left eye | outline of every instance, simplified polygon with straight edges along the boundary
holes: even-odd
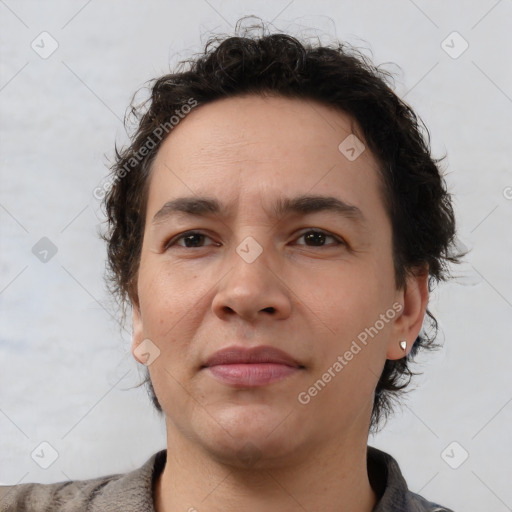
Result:
[[[312,246],[322,246],[326,245],[324,240],[331,238],[336,242],[336,245],[340,245],[344,243],[335,236],[323,231],[317,230],[308,230],[301,235],[298,239],[304,238],[306,244],[297,244],[300,245],[308,245],[308,241]]]

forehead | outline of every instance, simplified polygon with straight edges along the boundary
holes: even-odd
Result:
[[[353,119],[345,113],[311,100],[294,99],[250,95],[219,100],[197,107],[180,122],[162,144],[153,164],[148,199],[148,216],[168,200],[187,195],[215,196],[232,203],[236,200],[245,201],[247,206],[256,201],[261,207],[263,197],[272,202],[280,196],[295,196],[308,193],[323,194],[337,192],[340,198],[361,208],[376,201],[382,206],[377,162],[367,148],[355,159],[349,159],[339,146],[349,137],[362,138]]]

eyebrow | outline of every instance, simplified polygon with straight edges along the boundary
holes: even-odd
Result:
[[[335,197],[316,195],[303,195],[293,198],[279,198],[273,205],[273,215],[277,220],[292,214],[304,215],[326,211],[330,211],[363,225],[368,222],[359,208]],[[159,225],[175,215],[181,213],[200,217],[225,215],[227,208],[220,203],[216,198],[191,196],[178,198],[167,202],[162,207],[154,216],[151,222],[153,226]]]

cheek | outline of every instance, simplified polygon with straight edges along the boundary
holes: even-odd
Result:
[[[161,337],[164,332],[169,332],[181,323],[180,319],[185,319],[204,294],[197,282],[197,276],[189,273],[185,276],[179,269],[171,268],[166,264],[147,262],[141,269],[139,276],[139,296],[144,318],[145,331]]]
[[[318,365],[314,373],[320,376],[335,364],[340,355],[343,359],[341,372],[335,372],[337,376],[332,387],[343,394],[343,389],[351,390],[350,393],[370,395],[373,391],[384,363],[388,338],[395,312],[392,308],[394,297],[394,279],[390,262],[381,262],[370,262],[366,265],[341,267],[317,280],[318,287],[308,286],[308,280],[303,277],[301,294],[305,299],[306,310],[312,312],[310,317],[313,321],[318,320],[315,330],[318,336],[323,331],[322,343],[315,342]],[[381,315],[391,312],[382,322]]]
[[[338,267],[339,268],[321,277],[317,275],[315,279],[316,286],[312,286],[306,276],[302,276],[300,295],[309,309],[324,325],[332,334],[351,334],[375,322],[379,317],[379,313],[384,313],[391,304],[394,294],[393,282],[386,269],[372,265]]]
[[[139,291],[144,337],[150,339],[160,350],[159,357],[148,367],[152,384],[159,401],[167,416],[173,416],[178,411],[185,412],[189,406],[187,399],[192,369],[198,363],[190,354],[190,341],[194,335],[198,315],[202,305],[201,298],[205,296],[196,283],[196,276],[192,274],[187,275],[170,269],[166,265],[153,263],[146,261],[139,272]]]
[[[156,373],[160,374],[163,370],[163,364],[165,360],[165,367],[173,375],[181,374],[180,366],[175,362],[184,361],[187,356],[186,348],[189,337],[189,326],[199,298],[191,295],[190,290],[196,288],[190,285],[188,291],[184,288],[184,284],[176,279],[176,273],[162,266],[141,266],[138,289],[140,302],[143,334],[144,338],[150,339],[160,350],[160,357],[150,367],[150,374]],[[160,379],[155,375],[155,387]],[[188,282],[194,280],[190,278]]]

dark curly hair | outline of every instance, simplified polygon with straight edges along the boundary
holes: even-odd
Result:
[[[373,65],[363,53],[341,42],[325,46],[301,42],[290,35],[278,33],[270,34],[264,26],[262,33],[254,35],[251,30],[239,36],[239,21],[234,37],[210,37],[203,52],[192,59],[182,61],[175,72],[151,81],[150,97],[137,105],[133,99],[130,111],[135,128],[130,137],[131,145],[120,150],[115,147],[115,161],[103,192],[108,229],[102,236],[108,246],[107,285],[121,308],[123,323],[126,318],[126,307],[130,302],[138,305],[136,284],[144,229],[148,186],[152,163],[165,137],[172,131],[171,115],[182,116],[192,98],[198,106],[220,99],[249,94],[268,94],[315,101],[344,112],[355,120],[367,145],[379,164],[384,203],[392,224],[394,272],[397,289],[404,288],[408,274],[429,270],[428,288],[449,277],[449,263],[457,263],[463,255],[455,253],[455,218],[450,197],[439,167],[440,160],[431,156],[429,131],[411,108],[392,91],[392,74]],[[427,308],[426,324],[406,358],[387,360],[376,387],[370,429],[377,432],[382,419],[386,419],[393,409],[393,403],[404,391],[413,376],[409,364],[419,350],[439,348],[435,341],[438,329],[437,321]],[[162,413],[146,368],[146,383],[155,407]],[[125,125],[129,127],[128,114]]]

